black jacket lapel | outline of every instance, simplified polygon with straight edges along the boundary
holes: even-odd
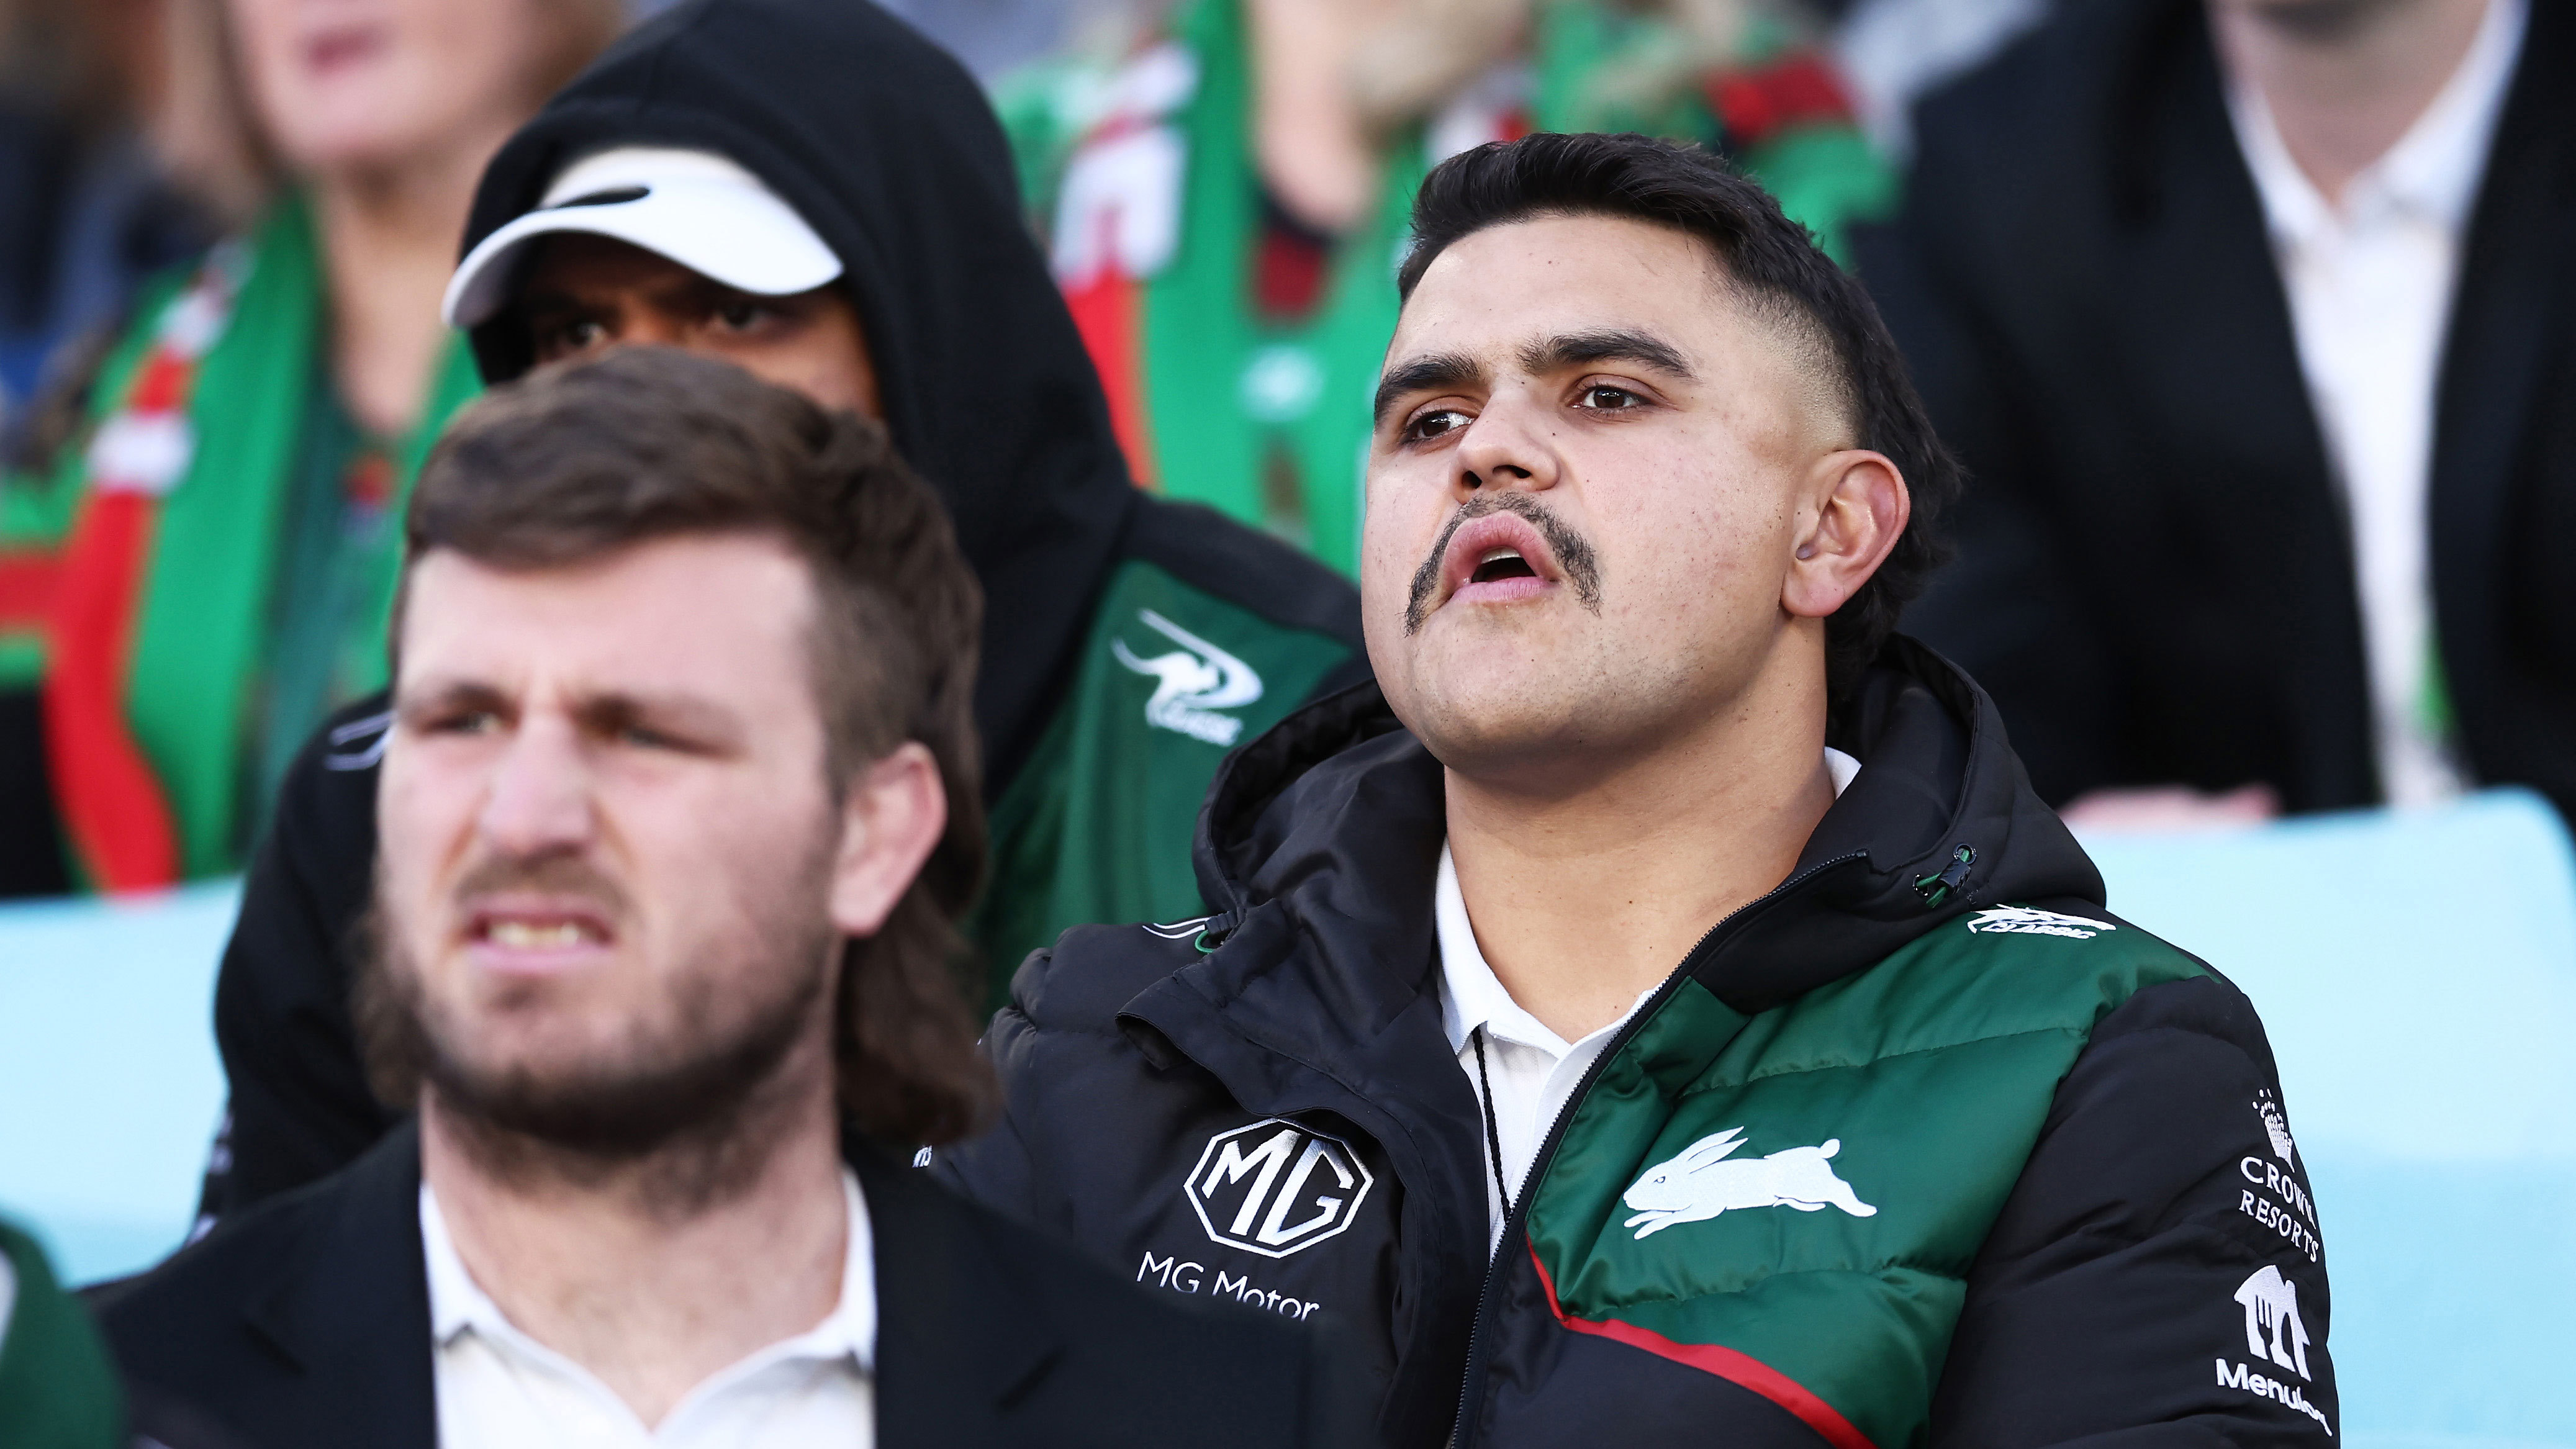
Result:
[[[875,1359],[877,1442],[881,1449],[953,1449],[1010,1442],[1006,1413],[1013,1400],[1046,1373],[1062,1350],[1058,1326],[999,1266],[974,1233],[975,1220],[922,1175],[893,1164],[874,1148],[852,1142],[844,1148],[865,1193],[871,1226],[878,1306],[877,1349]]]
[[[2533,445],[2535,409],[2569,405],[2563,394],[2548,391],[2552,346],[2564,349],[2569,332],[2566,262],[2576,251],[2576,96],[2564,82],[2570,64],[2576,64],[2576,14],[2561,5],[2535,4],[2466,237],[2439,384],[2431,487],[2433,576],[2441,651],[2473,760],[2492,771],[2501,761],[2477,761],[2482,693],[2512,666],[2503,656],[2522,622],[2503,562],[2517,555],[2512,535],[2554,461]]]
[[[347,1442],[391,1449],[436,1449],[437,1433],[429,1306],[418,1212],[420,1175],[417,1127],[407,1121],[350,1168],[332,1210],[316,1222],[292,1269],[271,1290],[255,1291],[243,1307],[248,1329],[287,1361],[305,1386],[294,1398],[299,1425],[346,1425]]]
[[[2208,577],[2245,581],[2245,593],[2167,586],[2159,603],[2188,613],[2204,595],[2238,616],[2133,620],[2145,636],[2135,643],[2180,673],[2194,667],[2178,644],[2251,631],[2269,637],[2263,653],[2280,673],[2250,706],[2271,718],[2254,727],[2278,741],[2268,752],[2288,773],[2276,782],[2296,807],[2364,804],[2378,792],[2368,721],[2368,687],[2348,522],[2310,397],[2258,187],[2241,155],[2201,4],[2141,7],[2141,22],[2158,32],[2115,87],[2109,115],[2113,215],[2126,223],[2127,254],[2108,257],[2123,275],[2118,326],[2139,413],[2174,440],[2160,458],[2229,460],[2225,468],[2178,467],[2159,483],[2160,511],[2131,521],[2152,537],[2189,538]],[[2162,717],[2128,722],[2151,732],[2195,729],[2197,721]]]

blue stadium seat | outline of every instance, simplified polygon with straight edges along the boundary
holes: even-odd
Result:
[[[180,1244],[191,1222],[206,1154],[225,1094],[211,1029],[212,984],[239,892],[229,881],[128,902],[62,901],[0,907],[0,1209],[41,1238],[67,1283],[126,1275],[156,1261]]]
[[[2335,815],[2232,833],[2087,839],[2108,883],[2111,910],[2200,956],[2244,988],[2262,1012],[2278,1059],[2291,1126],[2313,1179],[2334,1294],[2330,1336],[2341,1390],[2345,1449],[2529,1449],[2576,1446],[2576,1396],[2566,1391],[2571,1335],[2562,1316],[2576,1300],[2576,853],[2556,812],[2527,792],[2493,790],[2437,811]],[[2211,1304],[2212,1353],[2223,1352],[2242,1321],[2236,1303]]]
[[[2556,814],[2529,793],[2496,790],[2436,811],[2319,817],[2232,833],[2091,838],[2116,913],[2202,956],[2242,986],[2262,1009],[2281,1068],[2291,1125],[2313,1176],[2335,1288],[2331,1336],[2343,1394],[2342,1443],[2352,1449],[2576,1449],[2576,1398],[2560,1390],[2569,1336],[2557,1317],[2576,1296],[2576,855]],[[57,903],[0,908],[0,1208],[36,1224],[72,1282],[116,1275],[148,1265],[184,1236],[223,1086],[207,1026],[213,973],[236,893],[220,884],[136,904]],[[2242,1330],[2238,1304],[2209,1305],[2213,1356]]]

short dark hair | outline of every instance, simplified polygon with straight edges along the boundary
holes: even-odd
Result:
[[[1906,530],[1876,572],[1827,622],[1829,690],[1837,699],[1856,683],[1934,569],[1948,557],[1938,522],[1960,487],[1960,466],[1938,438],[1896,346],[1865,289],[1835,264],[1765,190],[1701,148],[1634,134],[1538,134],[1470,149],[1434,167],[1417,194],[1412,216],[1413,241],[1398,274],[1399,295],[1407,300],[1431,263],[1450,245],[1479,230],[1546,215],[1598,215],[1633,218],[1681,230],[1708,245],[1733,287],[1758,313],[1795,331],[1827,371],[1826,381],[1848,412],[1856,444],[1887,455],[1907,484],[1913,510]]]
[[[813,678],[829,744],[825,769],[834,789],[909,739],[936,758],[948,805],[945,833],[878,933],[846,944],[836,1006],[837,1093],[844,1113],[865,1132],[904,1145],[953,1141],[976,1127],[993,1093],[961,975],[965,961],[956,926],[979,888],[986,852],[972,696],[982,610],[982,595],[937,495],[904,464],[879,426],[758,380],[736,366],[674,349],[643,346],[545,369],[493,391],[461,413],[432,452],[412,493],[405,535],[407,565],[441,549],[499,568],[560,568],[674,534],[749,533],[778,538],[809,565],[817,598]]]

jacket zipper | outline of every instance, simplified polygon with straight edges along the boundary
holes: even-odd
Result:
[[[1691,968],[1710,953],[1721,934],[1748,914],[1774,902],[1823,871],[1866,857],[1865,852],[1855,851],[1808,866],[1757,899],[1743,904],[1713,925],[1685,955],[1666,981],[1640,1006],[1592,1062],[1550,1124],[1539,1151],[1523,1178],[1519,1200],[1512,1203],[1479,1289],[1458,1408],[1448,1442],[1450,1449],[1466,1449],[1467,1415],[1475,1388],[1483,1374],[1485,1312],[1512,1243],[1523,1234],[1527,1209],[1561,1140],[1562,1129],[1606,1067],[1691,975]]]

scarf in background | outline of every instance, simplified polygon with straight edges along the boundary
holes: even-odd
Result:
[[[76,876],[100,890],[141,890],[237,868],[242,849],[253,686],[261,668],[285,502],[322,354],[327,315],[316,240],[303,204],[290,198],[244,239],[219,248],[143,318],[100,377],[96,427],[86,448],[69,451],[52,482],[74,508],[52,581],[42,694],[52,782]],[[478,387],[464,348],[449,348],[420,423],[394,448],[396,510],[441,425]],[[375,547],[373,591],[358,627],[381,640],[399,565],[398,528]],[[370,651],[375,677],[355,682],[364,690],[382,685],[382,649]]]

